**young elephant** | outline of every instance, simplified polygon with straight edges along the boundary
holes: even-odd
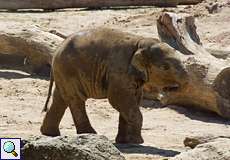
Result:
[[[163,88],[178,87],[186,83],[187,76],[179,60],[174,56],[175,50],[170,47],[166,44],[160,42],[156,39],[142,37],[118,31],[113,29],[99,28],[80,32],[73,35],[66,39],[62,46],[59,49],[53,59],[52,68],[52,72],[48,98],[44,109],[47,110],[47,104],[49,100],[54,80],[56,85],[54,91],[52,104],[45,116],[41,129],[42,134],[52,136],[56,136],[60,135],[59,128],[59,124],[67,107],[69,107],[78,133],[97,133],[92,127],[87,116],[85,105],[86,98],[97,98],[95,99],[107,98],[112,106],[120,113],[119,120],[119,130],[116,139],[116,143],[144,143],[141,135],[142,121],[142,115],[139,108],[140,101],[142,97],[142,92],[143,84],[147,82]]]

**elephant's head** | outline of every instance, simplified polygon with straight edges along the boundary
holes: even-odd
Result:
[[[178,57],[178,52],[174,49],[165,43],[160,42],[156,43],[147,43],[147,45],[144,41],[143,43],[139,43],[138,49],[135,53],[130,64],[142,74],[143,79],[149,86],[153,86],[156,87],[161,90],[166,91],[176,91],[185,85],[188,81],[188,76],[186,71],[184,67]]]

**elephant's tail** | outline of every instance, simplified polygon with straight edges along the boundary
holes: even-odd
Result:
[[[50,75],[50,82],[48,91],[48,95],[46,100],[45,105],[42,111],[43,112],[47,112],[48,108],[48,104],[52,93],[52,89],[54,80],[52,70],[51,68]]]

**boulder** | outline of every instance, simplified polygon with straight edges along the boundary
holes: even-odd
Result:
[[[229,136],[220,136],[209,135],[205,136],[200,136],[186,137],[184,141],[184,144],[186,147],[195,148],[197,145],[206,143],[214,141],[218,138],[230,138]]]
[[[212,141],[205,143],[197,145],[195,148],[186,152],[182,152],[182,153],[170,159],[171,160],[230,160],[230,139],[228,138],[219,138],[215,139],[212,139]]]
[[[24,159],[29,160],[126,160],[121,154],[117,148],[104,136],[93,134],[83,134],[81,135],[71,136],[49,137],[42,136],[40,137],[34,137],[23,141],[24,145],[22,149],[22,154]]]

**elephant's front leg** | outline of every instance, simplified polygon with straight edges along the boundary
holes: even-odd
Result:
[[[144,142],[142,137],[141,134],[142,123],[143,121],[142,115],[138,107],[134,107],[136,108],[129,108],[129,110],[125,110],[121,109],[120,112],[119,119],[119,123],[118,134],[116,138],[116,143],[132,143],[139,144]]]
[[[96,135],[96,132],[91,125],[89,119],[87,115],[85,106],[85,102],[77,98],[71,102],[70,109],[76,128],[78,134],[87,133],[95,133]]]
[[[61,120],[67,107],[67,105],[65,104],[63,99],[60,94],[58,89],[56,87],[54,90],[53,96],[53,100],[49,110],[47,112],[43,121],[42,125],[40,129],[41,133],[48,136],[58,136],[60,135],[59,126]]]
[[[143,139],[141,135],[141,131],[143,120],[143,118],[139,108],[141,97],[142,99],[142,86],[137,83],[136,81],[128,79],[123,78],[122,80],[118,78],[117,79],[118,75],[117,77],[113,77],[113,81],[110,83],[108,91],[108,98],[111,105],[120,113],[119,120],[119,125],[118,134],[116,138],[116,143],[137,143],[135,144],[143,143]]]

